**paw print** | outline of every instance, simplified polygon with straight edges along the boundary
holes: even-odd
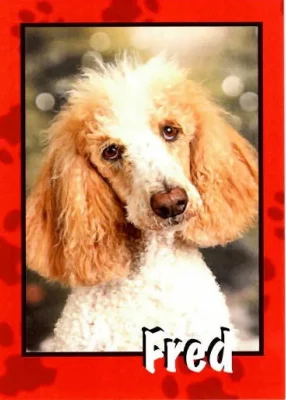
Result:
[[[284,191],[280,191],[275,193],[274,199],[276,204],[273,206],[268,208],[267,213],[270,219],[272,219],[277,225],[274,230],[274,234],[278,239],[283,240],[284,238],[284,224],[283,226],[284,216],[283,208],[284,202]],[[275,266],[272,261],[268,258],[264,258],[264,277],[267,282],[275,278],[276,273]],[[264,309],[267,309],[270,299],[270,295],[264,295]]]
[[[161,385],[162,391],[166,398],[172,399],[179,398],[186,398],[186,394],[188,399],[237,399],[238,397],[234,394],[227,393],[223,387],[223,382],[218,378],[214,377],[205,379],[199,382],[190,383],[185,386],[184,393],[180,393],[179,388],[183,386],[179,385],[177,374],[167,374],[162,380]],[[233,358],[233,373],[226,376],[233,381],[240,381],[244,375],[244,368],[241,362],[237,358]],[[188,369],[182,357],[177,360],[177,372],[194,378],[194,374]]]
[[[24,358],[19,355],[11,354],[5,361],[6,372],[0,377],[0,392],[8,396],[14,396],[21,391],[32,391],[43,385],[50,385],[54,382],[57,370],[53,368],[48,368],[43,365],[41,358]]]
[[[6,215],[4,219],[4,229],[9,232],[12,232],[18,229],[20,225],[20,211],[17,209],[13,210],[10,210]]]
[[[7,396],[14,396],[19,392],[23,390],[26,391],[32,391],[42,385],[49,385],[54,382],[57,370],[53,368],[48,368],[43,365],[41,359],[37,358],[24,358],[19,355],[13,354],[8,356],[4,362],[5,367],[6,367],[4,372],[0,377],[0,394],[3,394]],[[14,340],[13,332],[11,326],[5,322],[0,322],[0,346],[6,347],[13,344]]]
[[[10,152],[5,149],[0,149],[0,162],[7,165],[13,163],[13,158]]]
[[[21,9],[18,14],[19,20],[20,23],[43,22],[62,22],[65,20],[61,18],[55,18],[54,11],[52,4],[48,1],[40,1],[35,4],[35,8],[33,10],[29,9]],[[11,32],[13,36],[20,37],[20,25],[18,24],[11,27]]]
[[[142,10],[139,6],[137,0],[130,0],[128,8],[122,7],[122,0],[112,0],[110,5],[103,11],[102,15],[103,21],[133,21],[140,17],[142,17]],[[150,11],[153,13],[157,13],[159,10],[159,5],[158,0],[144,0],[144,6],[147,7],[143,11]],[[147,18],[144,22],[151,22],[152,20],[151,18]]]
[[[18,105],[11,108],[8,114],[4,115],[0,117],[0,139],[4,139],[9,145],[18,145],[20,138],[20,108]],[[1,147],[0,150],[0,164],[9,165],[13,164],[14,160],[12,154],[7,148]]]
[[[1,261],[2,265],[9,266],[9,268],[0,268],[0,279],[8,285],[16,284],[19,280],[19,273],[18,268],[20,260],[20,249],[17,247],[9,243],[2,237],[0,237],[0,247]]]
[[[284,214],[283,210],[284,200],[284,191],[280,191],[275,194],[275,195],[274,199],[276,203],[276,205],[269,208],[268,208],[267,212],[269,217],[278,224],[279,221],[280,225],[280,226],[275,228],[274,232],[275,236],[281,240],[285,239],[284,238],[284,228],[283,224]]]

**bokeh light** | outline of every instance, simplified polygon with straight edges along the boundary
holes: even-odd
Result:
[[[236,97],[240,95],[243,91],[244,89],[244,85],[240,77],[232,75],[229,76],[223,80],[222,85],[222,89],[224,93],[228,96],[232,97]]]
[[[101,31],[93,34],[90,39],[90,46],[95,50],[99,52],[103,52],[109,50],[111,43],[109,36],[106,32],[101,32]]]
[[[258,109],[258,96],[256,93],[250,92],[246,92],[242,94],[239,99],[239,103],[241,107],[244,111],[250,112],[257,111]]]
[[[54,96],[50,93],[40,93],[36,98],[35,103],[39,110],[43,111],[47,111],[51,110],[54,106],[55,104],[55,100]]]

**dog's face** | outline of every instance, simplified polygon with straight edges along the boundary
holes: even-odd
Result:
[[[120,98],[113,97],[113,92],[117,93],[119,88],[113,87],[106,95],[105,101],[109,102],[108,117],[101,118],[94,114],[94,129],[86,135],[87,140],[85,152],[93,167],[107,182],[110,187],[126,208],[128,221],[141,230],[159,230],[172,227],[179,229],[182,222],[186,222],[196,214],[202,202],[199,193],[190,180],[190,148],[189,144],[193,139],[195,131],[195,121],[191,111],[185,116],[182,112],[182,107],[187,108],[188,104],[183,102],[183,97],[179,98],[182,86],[176,85],[167,89],[164,84],[158,85],[157,80],[140,85],[140,76],[138,85],[133,85],[133,81],[129,82],[128,77],[123,78],[118,82],[121,94]]]
[[[91,71],[82,76],[76,83],[66,107],[60,112],[50,130],[50,141],[45,162],[38,181],[28,200],[27,213],[27,246],[28,264],[44,275],[62,280],[71,284],[100,282],[127,272],[131,256],[127,241],[127,221],[141,230],[152,230],[156,231],[175,230],[182,240],[201,246],[211,246],[226,243],[236,238],[248,228],[257,212],[258,188],[258,177],[256,153],[248,143],[223,120],[220,109],[209,99],[204,90],[189,80],[186,73],[173,64],[161,58],[155,58],[146,64],[133,66],[124,61],[113,67],[103,67],[102,73]]]

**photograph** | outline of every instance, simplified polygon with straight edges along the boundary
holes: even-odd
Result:
[[[162,341],[180,339],[183,343],[195,338],[206,350],[224,329],[228,331],[231,349],[236,352],[260,352],[262,347],[260,244],[261,228],[259,217],[261,137],[260,82],[261,55],[259,51],[260,26],[253,24],[177,24],[98,25],[24,26],[23,37],[25,159],[26,175],[25,247],[26,261],[23,347],[27,353],[139,353],[143,351],[146,331],[160,330]]]

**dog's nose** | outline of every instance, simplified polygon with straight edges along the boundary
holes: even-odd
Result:
[[[176,216],[182,214],[185,210],[188,202],[188,198],[187,194],[185,190],[178,187],[176,187],[166,192],[160,192],[152,195],[150,203],[151,203],[151,207],[154,213],[160,217],[164,219]]]

